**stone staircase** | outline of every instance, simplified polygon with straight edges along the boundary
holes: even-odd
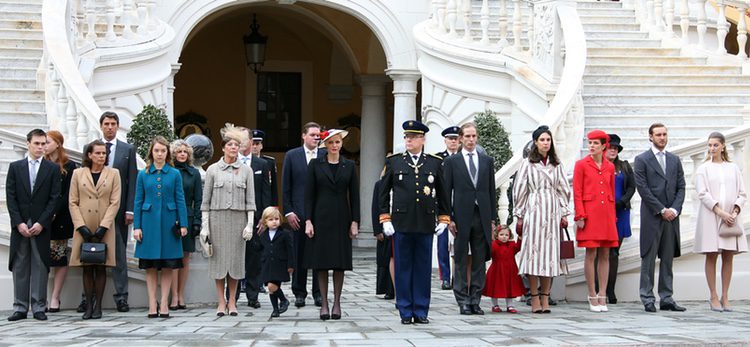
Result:
[[[619,134],[625,148],[620,157],[629,160],[649,147],[647,128],[651,123],[661,122],[668,126],[671,147],[693,140],[706,137],[710,132],[727,130],[743,124],[742,105],[750,96],[750,83],[742,78],[740,63],[723,65],[711,64],[706,57],[680,56],[680,48],[661,48],[661,40],[648,38],[648,33],[641,32],[633,9],[623,9],[620,2],[603,2],[578,1],[578,11],[587,38],[588,58],[584,81],[583,97],[586,121],[585,127],[587,132],[593,129],[601,129]],[[581,155],[585,155],[588,151],[584,142]]]
[[[45,111],[44,90],[37,87],[37,70],[43,55],[43,41],[41,17],[42,0],[0,0],[0,129],[24,136],[28,131],[34,128],[48,129]],[[22,158],[23,152],[18,144],[4,138],[0,143],[0,227],[7,228],[7,210],[5,206],[5,182],[9,163]]]

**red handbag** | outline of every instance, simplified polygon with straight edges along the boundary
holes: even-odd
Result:
[[[567,240],[562,237],[562,232],[561,230],[560,251],[560,259],[570,259],[575,258],[575,254],[574,243],[570,238],[567,228],[564,228],[564,233],[567,239]]]

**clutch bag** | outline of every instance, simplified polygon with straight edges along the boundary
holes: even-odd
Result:
[[[82,243],[81,247],[80,258],[81,263],[88,264],[106,264],[106,248],[107,248],[105,243]]]

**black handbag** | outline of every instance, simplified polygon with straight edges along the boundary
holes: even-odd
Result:
[[[80,259],[81,263],[88,264],[106,264],[106,250],[107,248],[105,243],[83,243],[81,246]]]

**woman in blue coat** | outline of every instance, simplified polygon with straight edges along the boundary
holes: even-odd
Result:
[[[168,303],[172,278],[172,269],[182,268],[182,236],[186,236],[188,224],[181,173],[170,165],[171,159],[168,140],[158,135],[151,143],[147,159],[146,168],[138,173],[134,206],[133,234],[136,241],[135,257],[139,258],[139,268],[145,269],[149,300],[148,318],[169,318]],[[158,271],[162,271],[161,282],[161,302],[163,306],[159,307],[156,298]]]

